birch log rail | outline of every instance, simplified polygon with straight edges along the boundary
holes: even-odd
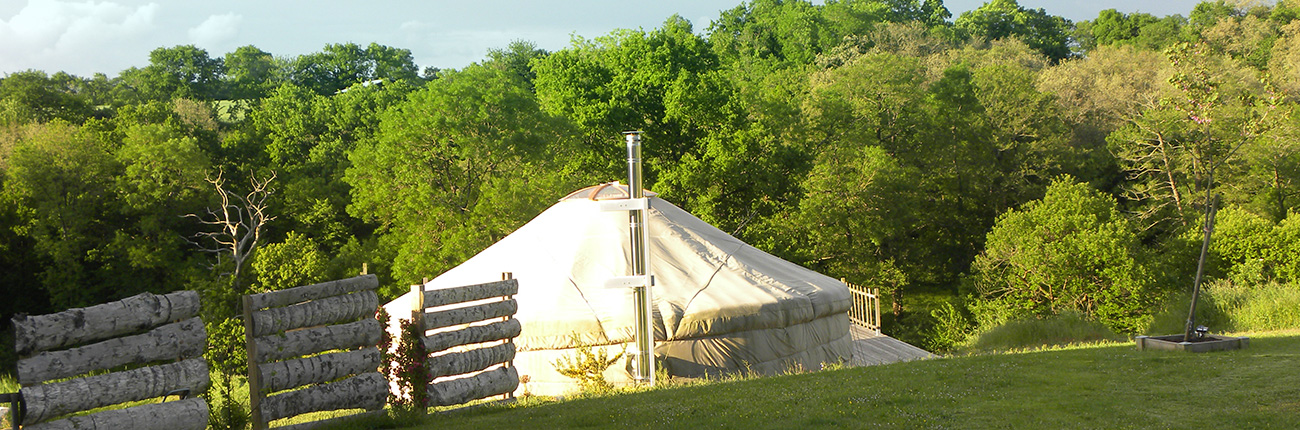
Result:
[[[425,284],[412,286],[419,299],[411,313],[425,333],[421,341],[430,356],[426,357],[425,364],[431,382],[427,388],[430,406],[449,406],[497,395],[510,396],[519,384],[519,375],[512,362],[516,352],[513,338],[521,334],[521,323],[512,317],[518,311],[518,304],[512,297],[519,289],[518,281],[506,272],[502,281],[451,288],[427,290]],[[438,330],[430,335],[427,330]]]
[[[377,372],[382,357],[376,346],[382,338],[382,325],[373,318],[378,306],[377,279],[373,274],[356,277],[243,297],[245,332],[249,366],[249,387],[253,430],[267,429],[271,421],[313,412],[361,408],[371,412],[383,409],[388,393],[388,385],[383,375]],[[295,424],[292,428],[311,428],[324,422]]]
[[[197,316],[200,309],[199,295],[193,291],[182,291],[164,295],[142,294],[114,302],[39,316],[14,316],[15,345],[20,357],[17,368],[22,415],[17,420],[27,429],[109,429],[115,428],[200,430],[207,426],[209,407],[202,398],[183,398],[177,401],[149,404],[57,419],[68,414],[124,403],[150,399],[180,393],[185,397],[203,392],[210,385],[208,365],[202,356],[206,340],[203,323]],[[81,377],[75,376],[127,366],[177,360],[181,361]]]

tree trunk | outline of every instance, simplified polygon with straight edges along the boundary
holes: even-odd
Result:
[[[201,356],[206,346],[204,326],[200,318],[195,317],[188,320],[167,325],[139,335],[112,339],[82,347],[59,351],[44,351],[30,358],[19,360],[17,367],[18,382],[23,385],[31,385],[51,380],[74,376],[100,369],[109,369],[128,364],[136,364]]]
[[[306,385],[331,381],[350,375],[361,374],[376,371],[381,363],[381,355],[377,348],[371,347],[365,349],[327,354],[298,359],[259,365],[263,394],[295,388]]]
[[[258,310],[274,307],[286,306],[297,303],[356,292],[376,289],[378,285],[377,277],[371,274],[345,279],[332,281],[259,294],[251,294],[253,309]]]
[[[490,347],[474,349],[469,351],[444,354],[428,358],[426,366],[429,370],[429,381],[440,377],[464,374],[480,371],[494,365],[512,360],[516,354],[515,345],[510,342]]]
[[[274,420],[313,412],[343,409],[362,408],[368,410],[376,410],[384,407],[388,394],[388,384],[382,374],[375,372],[364,374],[328,384],[318,385],[265,398],[261,405],[263,419],[269,422]]]
[[[262,336],[298,328],[316,326],[354,320],[364,317],[373,317],[378,307],[378,300],[375,291],[365,291],[363,292],[331,297],[299,304],[253,312],[253,336]]]
[[[426,290],[424,302],[426,308],[444,306],[449,304],[465,302],[503,296],[510,296],[518,293],[518,280],[514,279],[445,289]]]
[[[65,347],[141,331],[160,325],[193,317],[198,314],[200,307],[198,292],[186,290],[161,296],[145,293],[114,302],[83,308],[78,308],[52,314],[35,316],[15,315],[12,320],[15,332],[15,348],[18,356],[27,356],[36,352]]]
[[[199,394],[209,386],[208,367],[204,359],[198,358],[171,364],[159,365],[48,384],[20,388],[24,403],[23,424],[35,423],[67,414],[121,403],[158,397],[174,390],[189,389],[191,394]]]
[[[429,398],[430,406],[447,406],[459,404],[491,396],[512,392],[518,387],[519,381],[517,370],[512,367],[504,367],[481,373],[472,377],[451,380],[430,384],[429,390]]]
[[[430,330],[448,327],[514,315],[518,308],[517,300],[509,299],[504,301],[487,303],[479,305],[427,313],[424,316],[424,330]]]
[[[207,403],[201,398],[196,397],[182,400],[155,404],[146,404],[129,408],[104,411],[88,415],[76,416],[61,420],[33,425],[24,425],[23,430],[116,430],[121,429],[144,430],[204,430],[208,424],[209,410]]]
[[[428,353],[435,353],[458,346],[507,339],[517,337],[521,331],[521,325],[517,319],[510,320],[486,325],[469,327],[464,329],[433,334],[424,338],[424,345]]]
[[[256,362],[261,363],[312,354],[324,351],[377,345],[381,340],[383,328],[377,320],[365,319],[355,322],[293,331],[281,334],[259,337],[255,339]]]

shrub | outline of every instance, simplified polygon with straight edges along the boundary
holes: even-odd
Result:
[[[1063,176],[1049,184],[1045,197],[1000,215],[988,237],[985,250],[975,258],[972,280],[983,298],[1004,306],[1013,316],[1048,316],[1072,310],[1105,324],[1114,330],[1129,333],[1139,331],[1155,298],[1155,285],[1149,272],[1137,257],[1141,245],[1126,218],[1119,213],[1115,200],[1068,176]]]
[[[565,356],[552,363],[556,370],[562,375],[576,380],[582,392],[590,394],[602,394],[612,391],[613,387],[604,377],[604,371],[614,364],[626,354],[626,345],[619,354],[610,357],[606,349],[602,348],[595,352],[592,351],[592,346],[580,340],[576,333],[571,335],[572,344],[577,345],[573,357]]]
[[[246,402],[240,400],[249,398],[249,392],[243,376],[233,375],[218,370],[211,373],[213,382],[206,397],[211,408],[208,421],[208,428],[214,430],[241,430],[247,428],[251,421],[251,414],[250,407]]]
[[[205,356],[212,367],[212,383],[206,394],[211,410],[209,416],[209,428],[216,430],[246,429],[251,420],[250,406],[245,402],[238,399],[248,399],[248,393],[245,376],[248,372],[244,328],[242,318],[227,318],[207,323],[208,347],[205,351]]]
[[[393,340],[387,330],[383,334],[380,347],[384,354],[380,369],[397,387],[398,393],[390,393],[389,404],[394,411],[404,415],[423,411],[428,405],[428,393],[427,388],[430,381],[426,364],[427,354],[422,341],[423,333],[412,319],[400,319],[400,335],[395,348],[391,347]],[[389,315],[382,308],[377,316],[383,327],[388,327]]]
[[[927,347],[930,351],[937,352],[948,351],[967,341],[971,334],[971,324],[958,308],[947,302],[930,312],[936,323],[929,332],[927,338]]]

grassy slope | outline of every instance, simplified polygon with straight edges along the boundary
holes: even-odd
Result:
[[[691,386],[522,407],[491,407],[428,417],[424,429],[489,428],[608,428],[631,427],[680,428],[961,428],[1296,428],[1300,420],[1300,330],[1253,335],[1248,350],[1199,354],[1135,350],[1130,343],[997,355],[973,356]]]

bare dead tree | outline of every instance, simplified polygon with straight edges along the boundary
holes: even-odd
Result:
[[[238,194],[227,188],[222,171],[218,170],[216,178],[205,178],[216,190],[221,202],[219,208],[206,208],[206,214],[188,214],[184,217],[193,217],[203,225],[217,227],[211,231],[198,232],[189,242],[204,252],[216,254],[218,261],[213,267],[219,267],[224,256],[229,256],[234,266],[231,272],[222,274],[232,276],[232,288],[238,293],[241,271],[245,262],[252,254],[259,242],[262,228],[277,217],[267,215],[267,200],[275,191],[269,186],[277,177],[275,172],[271,172],[270,176],[260,181],[255,176],[250,178],[250,191],[245,194]]]

